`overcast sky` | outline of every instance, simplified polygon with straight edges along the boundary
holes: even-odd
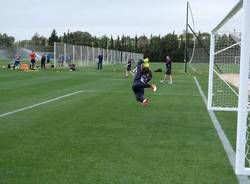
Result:
[[[73,31],[85,31],[98,36],[105,35],[109,36],[111,35],[115,36],[124,34],[132,36],[145,34],[146,35],[164,35],[171,32],[181,33],[185,28],[186,6],[186,0],[4,0],[1,4],[1,8],[0,15],[2,23],[0,25],[0,32],[15,36],[17,40],[29,39],[37,32],[41,35],[48,37],[51,33],[54,27],[60,36],[68,30]],[[196,26],[196,30],[209,32],[233,7],[239,0],[189,0],[192,7]]]

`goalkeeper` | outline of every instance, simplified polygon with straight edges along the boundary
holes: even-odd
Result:
[[[148,83],[152,78],[152,73],[149,67],[149,62],[148,58],[147,58],[143,60],[139,60],[139,61],[137,64],[137,71],[134,78],[132,89],[135,95],[137,101],[139,102],[145,107],[149,104],[149,100],[144,97],[144,88],[151,88],[155,93],[157,89],[156,85],[152,84],[148,84]]]

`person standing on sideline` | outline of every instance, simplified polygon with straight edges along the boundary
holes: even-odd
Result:
[[[102,70],[103,56],[104,55],[100,54],[98,56],[98,63],[97,70]]]
[[[46,57],[47,60],[47,63],[50,63],[51,56],[49,52],[47,55],[47,59]]]
[[[133,77],[134,75],[134,73],[132,71],[132,65],[133,59],[128,59],[127,67],[125,75],[126,78],[128,78],[129,72]]]
[[[172,78],[172,62],[170,56],[166,56],[166,61],[165,62],[166,68],[166,72],[163,80],[159,81],[162,83],[168,80],[170,85],[171,84],[173,83]]]
[[[21,55],[18,53],[20,52],[18,52],[15,57],[14,65],[13,68],[18,69],[19,69],[21,60]]]
[[[30,54],[30,68],[33,70],[35,68],[36,56],[34,49]]]
[[[45,53],[42,53],[41,60],[41,69],[46,69],[45,65],[46,59]]]

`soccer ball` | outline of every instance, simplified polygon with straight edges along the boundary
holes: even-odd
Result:
[[[154,84],[152,84],[151,87],[154,93],[155,92],[157,91],[157,86]]]

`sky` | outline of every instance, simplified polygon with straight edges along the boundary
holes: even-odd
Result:
[[[48,37],[55,28],[59,36],[65,32],[70,31],[86,31],[93,35],[101,36],[105,35],[109,36],[113,35],[115,37],[122,34],[130,36],[141,35],[165,35],[174,31],[181,34],[185,28],[186,14],[186,0],[87,0],[6,0],[1,2],[1,8],[0,15],[2,23],[0,25],[0,33],[6,33],[11,36],[13,36],[18,40],[30,39],[36,32],[43,36]],[[239,0],[189,0],[193,12],[196,30],[204,32],[210,32],[219,22],[234,6]]]

